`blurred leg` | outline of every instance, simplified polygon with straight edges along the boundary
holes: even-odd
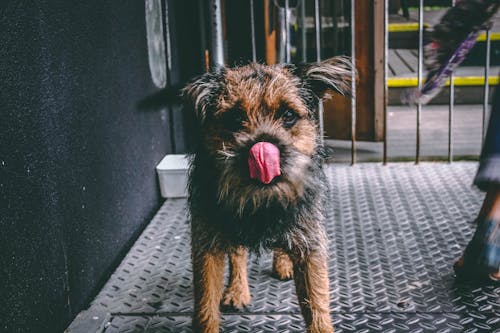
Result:
[[[500,279],[500,90],[497,89],[494,97],[491,114],[489,121],[487,133],[481,155],[478,171],[474,180],[474,184],[487,193],[477,219],[477,225],[475,233],[472,239],[467,246],[462,256],[455,264],[455,269],[458,275],[478,276],[489,275],[493,280]]]

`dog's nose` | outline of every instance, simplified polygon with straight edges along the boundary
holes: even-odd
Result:
[[[267,142],[258,142],[251,147],[248,158],[248,164],[251,178],[260,180],[263,184],[269,184],[273,179],[281,174],[280,169],[280,151],[274,144]]]

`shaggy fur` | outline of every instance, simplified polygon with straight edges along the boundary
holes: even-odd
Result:
[[[246,268],[247,250],[275,249],[274,272],[281,279],[294,278],[301,308],[309,332],[333,332],[329,312],[326,240],[322,209],[325,205],[327,184],[322,168],[323,156],[317,129],[316,105],[329,89],[344,93],[349,92],[351,85],[351,68],[348,59],[339,57],[317,64],[298,67],[287,65],[267,66],[256,64],[230,69],[221,68],[200,77],[184,89],[184,96],[197,115],[197,147],[190,174],[189,199],[192,227],[192,252],[195,298],[194,330],[198,332],[219,332],[219,303],[241,309],[250,302]],[[247,159],[250,148],[259,141],[272,142],[280,151],[281,175],[266,185],[250,178]],[[230,255],[230,282],[224,294],[222,281],[225,253]]]

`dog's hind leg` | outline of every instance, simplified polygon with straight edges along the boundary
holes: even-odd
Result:
[[[277,248],[278,249],[274,249],[273,258],[272,270],[274,276],[281,280],[288,280],[293,278],[293,263],[290,258],[289,255],[282,250]]]
[[[223,285],[223,277],[225,253],[223,251],[214,249],[207,250],[198,248],[195,241],[193,241],[192,261],[193,263],[193,275],[195,304],[193,320],[193,331],[197,333],[218,333],[220,321],[220,303],[222,295]]]
[[[298,299],[306,324],[308,333],[329,333],[333,332],[329,308],[329,287],[327,263],[327,257],[324,251],[312,251],[302,258],[296,258],[294,268],[294,277]]]
[[[237,309],[241,309],[250,304],[251,299],[247,277],[247,251],[243,246],[229,249],[229,268],[230,270],[229,283],[224,293],[223,300],[223,305],[233,307]]]

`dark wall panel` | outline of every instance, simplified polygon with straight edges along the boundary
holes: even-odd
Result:
[[[144,15],[144,1],[21,1],[11,0],[0,3],[0,253],[1,259],[0,332],[61,332],[77,312],[90,300],[160,204],[154,167],[170,148],[168,112],[164,111],[147,112],[137,109],[137,102],[157,91],[153,85],[149,73]]]

